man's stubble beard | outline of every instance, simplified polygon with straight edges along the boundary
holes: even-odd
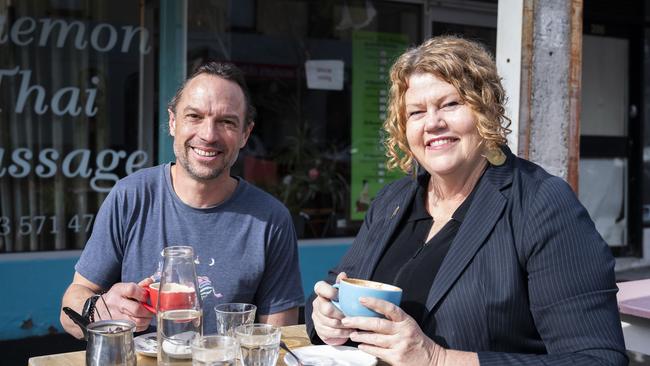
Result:
[[[174,148],[177,162],[188,174],[192,178],[198,181],[207,181],[215,179],[221,176],[226,169],[225,165],[220,168],[218,167],[210,170],[208,174],[202,174],[190,164],[188,156],[190,153],[191,148],[185,145],[183,153],[179,153],[176,148]]]

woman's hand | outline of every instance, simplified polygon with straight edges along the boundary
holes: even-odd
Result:
[[[389,302],[374,298],[365,298],[360,298],[361,304],[373,310],[386,316],[386,319],[367,317],[349,317],[342,319],[343,327],[357,329],[350,333],[350,340],[361,343],[358,348],[381,359],[392,365],[429,365],[436,366],[445,364],[446,350],[424,334],[414,319],[397,306]]]
[[[315,284],[314,289],[317,296],[312,303],[313,307],[312,318],[316,332],[323,342],[330,345],[340,345],[345,343],[348,339],[353,329],[348,329],[340,322],[344,317],[343,313],[336,308],[330,301],[337,298],[338,290],[324,281],[320,281]],[[336,278],[336,283],[348,276],[342,271]]]

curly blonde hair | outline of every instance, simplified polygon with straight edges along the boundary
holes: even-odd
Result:
[[[501,84],[501,79],[497,73],[495,61],[485,47],[477,42],[468,40],[455,36],[440,36],[429,39],[419,46],[408,50],[398,58],[391,68],[388,113],[383,126],[387,134],[384,144],[388,159],[387,166],[391,169],[399,168],[407,173],[412,172],[414,159],[409,147],[406,136],[406,123],[407,119],[404,98],[408,85],[409,78],[415,73],[430,73],[455,87],[464,103],[468,104],[474,113],[477,121],[477,129],[487,149],[494,149],[506,144],[510,121],[505,115],[505,92]]]

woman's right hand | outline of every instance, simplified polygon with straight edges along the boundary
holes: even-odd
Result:
[[[323,342],[329,345],[340,345],[348,341],[350,335],[355,329],[346,328],[340,321],[346,316],[333,305],[331,301],[337,298],[338,290],[324,281],[320,281],[315,284],[314,289],[317,296],[312,303],[313,307],[312,318],[316,332]],[[347,278],[346,272],[340,272],[336,279],[336,283],[339,283],[341,279]]]

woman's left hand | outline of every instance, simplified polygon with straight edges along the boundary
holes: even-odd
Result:
[[[444,365],[446,350],[424,334],[414,319],[397,306],[389,302],[374,298],[366,298],[362,297],[359,301],[366,307],[384,315],[386,319],[367,317],[347,317],[342,320],[344,326],[359,329],[350,335],[350,340],[361,343],[358,348],[381,359],[392,365]]]

